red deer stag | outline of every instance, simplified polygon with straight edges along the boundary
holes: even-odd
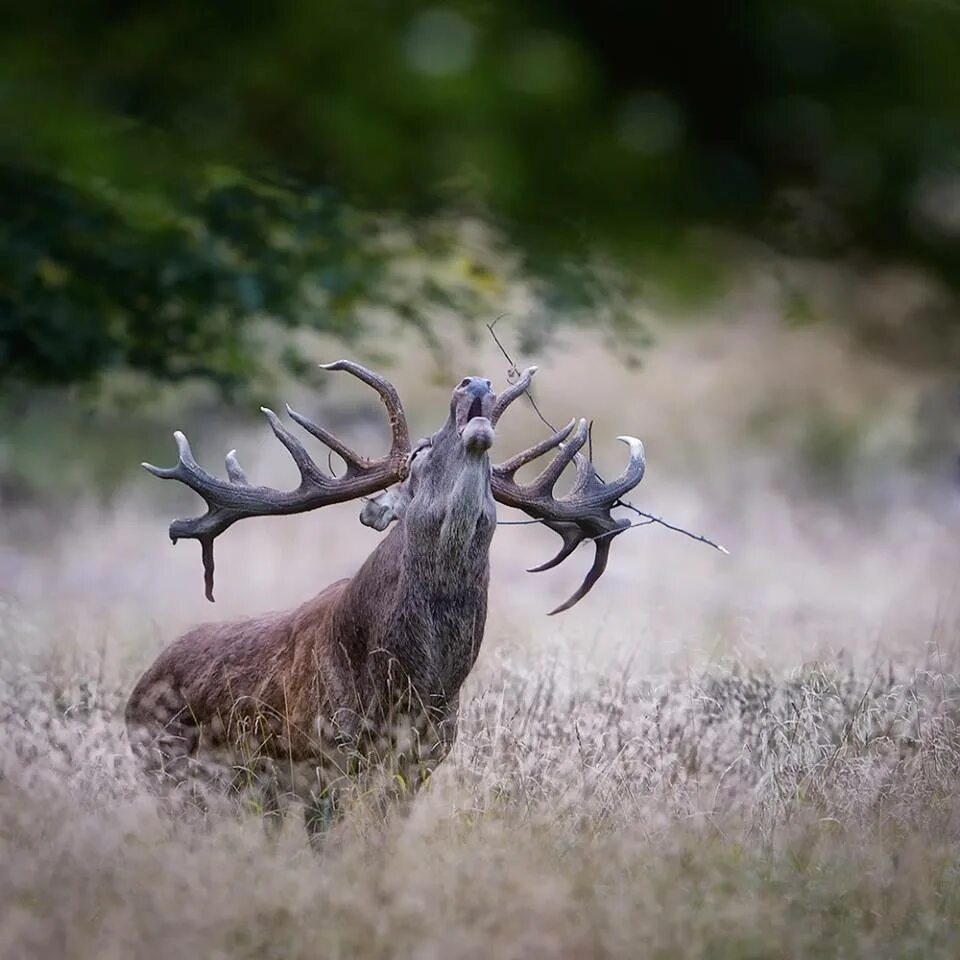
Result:
[[[486,618],[490,545],[496,523],[495,501],[524,511],[562,536],[561,551],[536,571],[559,565],[583,540],[594,540],[596,559],[578,591],[552,613],[568,609],[589,591],[605,569],[612,539],[630,524],[609,513],[616,502],[642,479],[645,465],[642,444],[632,437],[620,437],[630,448],[629,462],[620,478],[604,484],[581,449],[589,436],[585,420],[576,421],[496,467],[488,461],[496,424],[510,403],[528,388],[536,368],[531,367],[498,398],[487,379],[466,377],[453,392],[448,419],[434,435],[411,446],[406,420],[396,389],[386,379],[348,360],[324,366],[348,372],[377,390],[390,416],[391,450],[379,460],[362,457],[320,426],[287,407],[290,418],[340,456],[347,470],[337,478],[322,470],[271,410],[263,409],[273,431],[292,456],[302,477],[296,490],[282,491],[249,483],[232,450],[226,458],[227,481],[214,477],[196,463],[185,435],[175,433],[180,460],[172,469],[143,464],[154,476],[184,482],[207,502],[205,515],[171,523],[170,539],[191,538],[201,541],[207,599],[213,600],[213,540],[235,522],[248,517],[297,513],[390,490],[363,504],[361,522],[380,530],[397,521],[353,577],[337,581],[293,611],[234,622],[197,626],[167,648],[136,685],[125,712],[132,745],[147,765],[177,781],[187,779],[195,757],[220,748],[235,757],[239,743],[253,744],[253,754],[311,770],[310,792],[332,811],[338,784],[372,758],[390,757],[401,782],[413,789],[446,755],[456,735],[459,690],[478,656]],[[552,450],[559,451],[546,468],[528,485],[514,480],[518,469]],[[564,468],[574,461],[578,475],[568,495],[556,499],[552,492]]]

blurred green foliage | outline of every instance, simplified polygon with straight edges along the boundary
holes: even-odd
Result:
[[[102,368],[124,364],[160,379],[209,378],[225,388],[235,387],[255,372],[259,360],[250,349],[249,324],[269,305],[270,313],[288,325],[310,323],[308,279],[335,261],[337,274],[326,283],[322,326],[344,335],[350,334],[349,309],[363,291],[373,288],[378,262],[359,245],[342,207],[317,194],[232,176],[209,179],[176,205],[118,190],[102,180],[78,184],[8,166],[0,175],[4,187],[25,199],[12,205],[3,225],[5,261],[2,329],[7,374],[35,381],[67,383],[89,379]],[[294,368],[299,360],[291,354],[283,358]]]
[[[4,12],[0,44],[0,378],[60,383],[90,380],[104,370],[127,367],[164,380],[198,376],[233,391],[262,370],[266,345],[263,322],[351,335],[361,306],[380,305],[419,325],[430,303],[444,303],[466,316],[490,308],[483,284],[501,269],[537,284],[546,314],[585,317],[612,299],[627,302],[642,275],[688,295],[717,283],[715,253],[689,241],[689,228],[708,224],[751,235],[789,253],[863,265],[904,262],[922,268],[952,291],[960,281],[960,9],[950,3],[891,0],[750,0],[732,5],[600,2],[316,2],[201,4],[83,0],[67,5],[39,1]],[[397,259],[448,257],[457,237],[431,226],[440,213],[485,219],[519,251],[510,268],[470,253],[463,276],[427,274],[414,287],[396,282]],[[385,223],[408,230],[402,250],[382,240]],[[286,348],[278,359],[296,371],[304,358]],[[629,310],[606,314],[613,327],[630,325]],[[626,269],[593,269],[596,256]]]

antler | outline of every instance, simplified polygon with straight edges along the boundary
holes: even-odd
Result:
[[[250,485],[233,449],[227,454],[225,463],[228,480],[224,481],[206,472],[195,460],[186,436],[180,431],[174,432],[179,454],[177,466],[170,468],[160,468],[147,463],[141,465],[151,473],[163,479],[176,479],[190,487],[206,501],[208,509],[201,517],[173,520],[168,531],[174,544],[181,538],[195,538],[201,543],[206,597],[213,602],[214,561],[213,540],[237,521],[248,517],[293,514],[371,494],[391,485],[405,476],[410,445],[407,423],[397,390],[386,379],[351,361],[341,360],[321,367],[334,371],[344,370],[373,387],[381,397],[389,416],[392,438],[390,451],[379,459],[369,459],[358,454],[326,430],[286,405],[288,415],[304,429],[325,444],[346,462],[346,472],[335,479],[318,466],[298,439],[286,429],[272,410],[261,407],[274,433],[290,453],[300,472],[301,482],[296,489],[289,491]]]
[[[527,391],[538,368],[537,366],[530,366],[521,373],[518,380],[497,397],[490,419],[493,426],[495,426],[505,410],[516,398]]]
[[[621,477],[609,482],[600,481],[591,459],[579,453],[589,437],[586,420],[572,421],[552,436],[493,468],[491,484],[494,498],[503,504],[520,509],[542,522],[562,538],[563,543],[556,556],[528,572],[538,572],[553,568],[566,559],[581,542],[592,539],[596,550],[593,563],[581,585],[567,601],[551,611],[551,615],[565,611],[574,605],[590,591],[606,568],[612,539],[630,526],[629,520],[613,518],[610,511],[620,498],[641,481],[645,470],[643,445],[637,438],[626,436],[617,437],[630,447],[630,459]],[[516,470],[555,448],[559,450],[552,462],[529,484],[519,485],[515,479]],[[572,462],[576,463],[577,475],[574,486],[567,495],[559,499],[553,497],[553,489],[565,467]]]

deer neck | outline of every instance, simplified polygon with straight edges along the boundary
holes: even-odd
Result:
[[[452,420],[434,436],[431,451],[434,466],[440,469],[425,473],[397,523],[356,574],[338,606],[338,632],[356,668],[365,662],[375,666],[365,668],[376,688],[381,669],[374,665],[384,657],[401,667],[421,693],[442,704],[454,697],[477,657],[485,623],[489,574],[489,549],[496,522],[496,510],[491,490],[491,468],[486,450],[467,450]]]
[[[403,546],[403,573],[411,591],[441,598],[475,590],[477,577],[484,575],[488,568],[489,546],[495,526],[496,512],[490,486],[491,470],[489,457],[484,453],[461,455],[453,481],[441,490],[427,491],[411,503],[400,526]]]
[[[460,470],[446,496],[417,498],[353,579],[345,597],[343,632],[357,638],[356,656],[362,659],[372,650],[388,651],[425,692],[444,700],[454,696],[475,661],[485,625],[489,576],[489,549],[496,522],[495,506],[490,490],[490,466],[486,456],[473,458]]]
[[[496,512],[490,489],[490,467],[488,457],[484,454],[468,459],[458,475],[445,504],[434,504],[423,514],[408,512],[402,531],[404,538],[403,591],[407,614],[422,655],[433,665],[438,683],[449,693],[457,691],[476,660],[485,625],[489,574],[489,550],[496,523]]]

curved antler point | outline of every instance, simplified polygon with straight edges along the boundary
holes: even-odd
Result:
[[[173,435],[178,449],[179,457],[182,462],[191,462],[193,457],[189,442],[186,436],[182,431],[176,430]]]
[[[635,437],[627,435],[620,435],[616,439],[628,445],[630,448],[633,455],[642,457],[644,453],[644,446],[641,440]]]

